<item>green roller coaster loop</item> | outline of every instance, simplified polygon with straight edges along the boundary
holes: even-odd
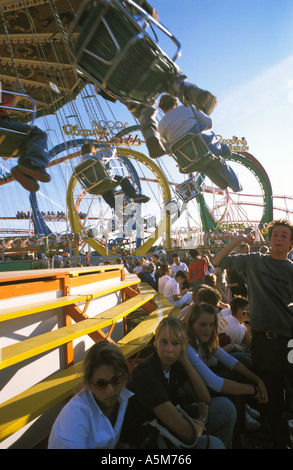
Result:
[[[123,160],[123,157],[132,158],[149,168],[156,177],[161,187],[164,201],[171,201],[171,194],[168,181],[162,171],[154,161],[143,154],[136,151],[123,148],[118,148],[118,157]],[[153,234],[139,247],[132,251],[132,254],[137,255],[143,255],[147,253],[158,238],[159,238],[165,234],[166,240],[166,248],[171,248],[171,222],[170,218],[165,211],[162,211],[160,220]],[[68,213],[72,232],[87,237],[87,231],[83,226],[76,210],[74,202],[74,192],[77,182],[77,180],[73,173],[70,179],[68,186],[66,197],[66,201],[68,209]],[[117,252],[113,251],[109,248],[108,249],[101,243],[93,238],[88,238],[87,243],[102,256],[117,256]]]
[[[254,156],[247,152],[241,152],[237,153],[233,153],[225,159],[241,164],[249,170],[255,177],[261,189],[263,200],[263,212],[259,223],[262,224],[268,223],[273,220],[273,211],[272,188],[269,178],[265,170],[258,160]],[[203,230],[204,232],[215,231],[215,229],[218,224],[210,210],[204,198],[204,192],[195,197],[198,204]],[[122,137],[134,131],[141,130],[140,125],[135,125],[124,129],[115,136],[118,137]],[[197,179],[196,184],[198,187],[204,182],[204,174],[200,174]]]
[[[273,219],[273,205],[271,184],[267,174],[261,164],[252,155],[247,152],[241,152],[237,153],[233,153],[228,157],[226,159],[243,165],[252,173],[257,180],[262,192],[263,202],[263,212],[259,223],[263,224],[271,222]],[[202,224],[204,232],[214,231],[218,225],[216,220],[206,204],[203,192],[196,197],[199,207]],[[204,175],[200,175],[196,183],[198,186],[203,182]]]

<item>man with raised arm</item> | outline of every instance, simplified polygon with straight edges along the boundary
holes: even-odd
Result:
[[[286,220],[275,220],[269,224],[268,230],[271,252],[265,255],[259,252],[236,255],[229,255],[242,241],[252,244],[254,236],[239,235],[228,244],[213,258],[213,264],[223,269],[232,269],[244,276],[248,289],[248,298],[250,305],[250,325],[252,333],[252,340],[251,351],[254,370],[264,381],[268,392],[269,400],[268,404],[263,406],[263,412],[270,424],[275,448],[287,448],[291,446],[288,427],[285,414],[286,408],[284,399],[285,377],[289,388],[293,389],[293,365],[288,362],[288,341],[293,338],[293,263],[287,256],[293,245],[293,226],[291,222]]]

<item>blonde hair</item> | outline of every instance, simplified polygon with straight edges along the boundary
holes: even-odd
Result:
[[[158,326],[156,330],[155,337],[155,347],[157,343],[157,342],[164,327],[166,327],[169,334],[173,336],[183,345],[187,345],[188,340],[186,328],[184,324],[177,318],[176,317],[168,316],[163,319]]]

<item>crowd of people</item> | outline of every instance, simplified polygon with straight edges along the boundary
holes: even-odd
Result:
[[[57,211],[57,213],[53,211],[46,211],[48,212],[41,211],[41,214],[43,218],[43,220],[48,221],[61,221],[66,220],[66,215],[64,211]],[[29,210],[26,214],[24,211],[17,211],[16,218],[19,219],[28,219],[33,216]],[[80,219],[84,219],[86,217],[86,213],[82,212],[79,212],[79,217]]]
[[[293,246],[293,225],[287,220],[277,220],[269,225],[270,250],[250,251],[254,236],[239,235],[215,254],[207,256],[194,249],[181,260],[178,254],[174,253],[171,265],[155,253],[150,261],[142,257],[133,270],[144,282],[148,282],[180,310],[180,315],[164,317],[156,331],[152,353],[138,364],[130,374],[125,360],[117,345],[105,341],[97,342],[88,352],[85,360],[83,388],[64,407],[54,423],[49,440],[49,448],[134,448],[187,448],[234,449],[255,447],[278,448],[293,448],[288,422],[293,416],[292,398],[293,394],[293,365],[288,360],[288,342],[293,336],[293,262],[287,257]],[[247,441],[247,430],[259,439],[263,438],[262,444],[256,439],[253,445]]]

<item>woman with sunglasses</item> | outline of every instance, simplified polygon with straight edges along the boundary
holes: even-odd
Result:
[[[84,361],[84,382],[82,390],[69,401],[61,411],[54,424],[49,439],[48,449],[112,449],[117,447],[128,400],[134,394],[123,386],[129,381],[129,372],[125,358],[117,346],[105,340],[97,343],[89,350]]]
[[[153,353],[136,366],[132,373],[132,378],[128,388],[135,393],[129,401],[120,441],[129,443],[135,448],[157,448],[152,441],[152,433],[148,433],[149,428],[144,423],[156,419],[174,436],[185,444],[198,448],[222,449],[232,433],[236,417],[235,407],[227,398],[218,398],[221,403],[218,408],[219,418],[215,424],[215,410],[206,386],[187,358],[187,340],[186,329],[183,323],[175,317],[167,317],[160,322],[155,335],[155,349]],[[194,427],[181,413],[177,406],[181,406],[194,420]],[[212,435],[208,438],[203,433],[205,426]]]

